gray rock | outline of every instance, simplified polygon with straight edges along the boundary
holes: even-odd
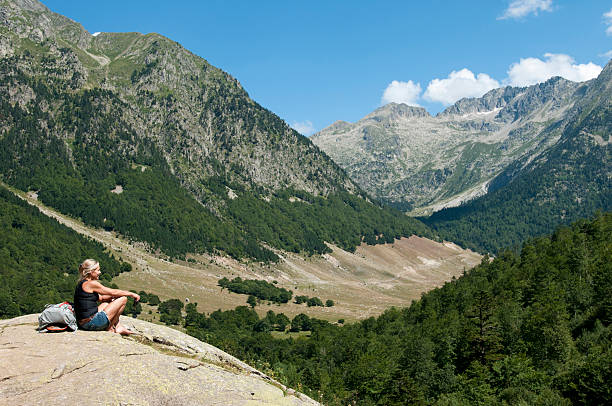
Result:
[[[136,333],[128,338],[108,332],[89,332],[80,330],[73,333],[36,333],[37,315],[28,315],[0,322],[0,404],[37,405],[53,404],[172,405],[318,405],[315,401],[280,384],[264,374],[218,349],[173,329],[125,317],[120,320]]]

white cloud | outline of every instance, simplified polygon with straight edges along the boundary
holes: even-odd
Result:
[[[612,35],[612,9],[609,9],[611,10],[603,14],[604,22],[608,26],[606,30],[606,34],[608,35]]]
[[[312,135],[315,131],[315,129],[311,121],[305,120],[307,121],[299,122],[292,122],[294,123],[290,126],[301,134],[308,136]]]
[[[383,104],[393,102],[419,106],[418,101],[423,100],[430,102],[436,102],[446,105],[450,105],[463,98],[481,97],[490,90],[508,85],[515,86],[527,86],[543,82],[555,76],[560,76],[566,79],[578,82],[589,80],[598,76],[602,70],[602,67],[592,62],[584,64],[576,64],[574,59],[570,55],[546,53],[543,58],[523,58],[509,66],[506,79],[499,81],[484,73],[475,74],[466,68],[456,71],[452,71],[447,78],[440,79],[436,78],[429,82],[425,91],[421,97],[421,85],[412,81],[404,82],[395,80],[390,83],[385,90],[381,100]],[[612,50],[598,56],[612,58]],[[292,126],[297,129],[296,124],[302,123],[296,123]]]
[[[395,80],[388,85],[383,94],[381,101],[382,104],[387,104],[393,102],[398,103],[402,103],[413,106],[420,106],[417,102],[421,92],[421,87],[419,83],[415,83],[410,80],[407,82],[403,82]]]
[[[479,97],[485,94],[489,90],[500,87],[500,83],[486,74],[480,73],[476,76],[469,70],[465,68],[458,71],[452,71],[448,77],[444,79],[433,79],[428,85],[423,97],[428,101],[439,102],[447,105],[451,104],[464,97]]]
[[[91,35],[95,37],[101,34],[101,32],[96,32]]]
[[[603,68],[591,62],[584,64],[575,64],[573,58],[567,55],[561,54],[552,54],[548,53],[544,55],[544,60],[537,58],[521,58],[519,62],[513,64],[509,67],[507,83],[514,86],[525,86],[534,84],[545,81],[554,76],[560,76],[566,79],[578,82],[589,80],[597,76]]]
[[[552,11],[552,0],[513,0],[510,4],[502,16],[497,19],[521,18],[533,13],[533,14],[537,15],[539,11]]]

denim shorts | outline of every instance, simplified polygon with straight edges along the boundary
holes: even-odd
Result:
[[[94,331],[98,331],[107,330],[110,323],[107,314],[102,310],[95,314],[92,319],[88,322],[79,327],[79,328],[83,330]]]

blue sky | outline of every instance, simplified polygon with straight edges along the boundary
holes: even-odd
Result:
[[[306,135],[323,128],[337,120],[356,121],[386,102],[393,101],[423,106],[433,115],[461,97],[479,96],[493,87],[536,83],[554,75],[560,75],[572,80],[586,80],[596,75],[612,56],[612,0],[544,0],[384,1],[337,0],[281,1],[264,0],[156,1],[125,0],[119,1],[45,0],[44,4],[52,10],[79,22],[90,32],[156,32],[166,36],[237,78],[253,99],[279,116]]]

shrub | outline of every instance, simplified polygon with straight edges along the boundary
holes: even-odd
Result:
[[[323,307],[323,303],[320,298],[316,297],[311,297],[313,298],[308,299],[307,304],[308,307],[319,306]]]

